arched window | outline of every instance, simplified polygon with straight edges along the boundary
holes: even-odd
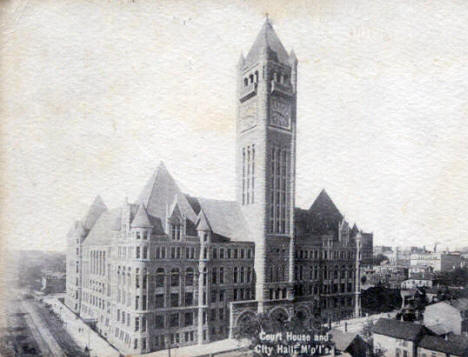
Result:
[[[194,273],[192,268],[187,268],[186,271],[185,285],[188,286],[193,286],[193,283]]]
[[[178,286],[179,284],[179,279],[180,275],[179,270],[178,268],[173,268],[171,272],[171,286]]]
[[[148,259],[148,249],[145,245],[143,248],[143,259]]]
[[[250,81],[250,83],[253,83],[254,81],[254,76],[252,73],[249,77]]]
[[[156,287],[164,287],[164,284],[165,272],[163,268],[158,268],[156,272]]]
[[[244,86],[247,87],[248,85],[248,78],[244,78]]]

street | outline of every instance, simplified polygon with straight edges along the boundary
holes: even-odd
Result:
[[[78,346],[66,331],[64,324],[52,311],[47,308],[44,303],[31,300],[23,301],[23,305],[26,312],[30,314],[32,320],[32,324],[31,328],[36,328],[45,342],[47,343],[48,347],[55,355],[74,356],[82,357],[87,356]]]

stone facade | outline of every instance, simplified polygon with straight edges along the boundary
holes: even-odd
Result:
[[[130,203],[126,200],[117,209],[107,209],[99,198],[93,203],[87,216],[74,224],[68,236],[66,304],[88,322],[123,353],[142,353],[193,344],[201,344],[226,338],[240,325],[260,312],[281,320],[296,316],[306,322],[320,316],[325,321],[360,314],[360,290],[361,232],[351,233],[348,224],[324,190],[307,211],[295,207],[296,118],[297,60],[292,51],[288,54],[267,20],[248,55],[240,59],[238,70],[238,107],[236,157],[236,201],[222,201],[190,196],[182,192],[164,165],[160,165],[144,187],[136,202]]]

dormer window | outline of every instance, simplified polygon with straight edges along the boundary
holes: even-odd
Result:
[[[171,239],[174,240],[178,241],[181,240],[181,225],[179,224],[171,224],[171,230],[170,235],[171,233]]]
[[[141,237],[140,232],[136,232],[136,239],[140,239]]]
[[[204,233],[203,236],[203,241],[206,242],[207,242],[208,238],[208,234],[206,233]]]

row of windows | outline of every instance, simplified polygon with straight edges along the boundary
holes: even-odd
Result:
[[[340,271],[338,266],[336,265],[333,270],[328,268],[327,266],[320,267],[316,266],[309,267],[308,279],[303,271],[308,268],[302,265],[295,265],[295,280],[318,280],[321,276],[324,279],[345,279],[354,277],[354,271],[352,266],[349,266],[349,270],[347,270],[347,267],[343,265]]]
[[[325,251],[311,250],[299,250],[295,252],[295,257],[298,259],[325,259],[334,260],[343,259],[341,260],[348,259],[352,259],[354,256],[354,252],[350,251],[342,251],[344,250],[336,251],[331,251],[323,250]]]
[[[89,255],[90,269],[90,273],[92,274],[104,276],[106,272],[106,252],[104,251],[96,251],[92,250]]]
[[[211,247],[205,249],[203,252],[203,259],[253,259],[253,248],[221,248]],[[198,259],[199,254],[197,248],[193,247],[155,247],[153,257],[156,259],[180,259],[184,257],[187,259]],[[135,248],[135,259],[150,259],[151,257],[150,247],[146,246],[139,246]],[[132,257],[133,251],[133,247],[119,247],[118,250],[119,257],[126,258],[128,252],[128,258]]]
[[[351,283],[346,284],[342,283],[343,284],[339,284],[311,285],[313,284],[307,285],[297,285],[295,289],[296,289],[296,295],[301,296],[309,295],[328,294],[344,293],[348,292],[353,292],[353,284]]]

